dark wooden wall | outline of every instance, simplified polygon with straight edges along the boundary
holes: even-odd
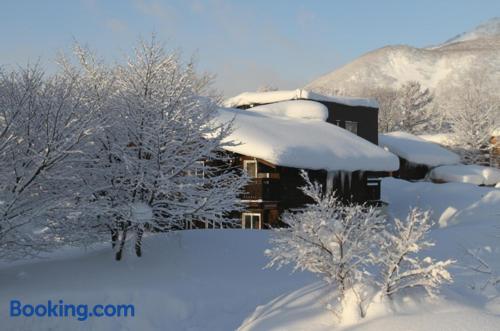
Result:
[[[377,145],[378,145],[378,109],[374,108],[355,106],[350,106],[329,102],[321,102],[329,109],[329,116],[327,121],[335,125],[339,120],[339,126],[345,128],[345,121],[353,121],[358,122],[358,135],[363,138]]]
[[[420,164],[414,164],[410,162],[403,158],[399,157],[400,165],[399,170],[391,173],[393,177],[399,178],[407,180],[421,180],[425,178],[428,173],[430,169],[428,166]]]

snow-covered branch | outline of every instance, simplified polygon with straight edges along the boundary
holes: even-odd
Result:
[[[383,227],[384,221],[378,209],[367,205],[344,204],[331,192],[324,193],[320,184],[311,182],[304,171],[302,175],[307,184],[301,190],[314,202],[299,210],[286,213],[281,220],[289,227],[274,230],[274,235],[271,240],[272,248],[266,251],[266,255],[271,259],[267,267],[280,267],[287,264],[294,264],[294,269],[307,270],[319,274],[329,283],[336,284],[341,299],[346,291],[365,276],[364,268],[368,265],[373,263],[369,253],[372,249],[371,244],[376,243],[374,239]]]
[[[378,263],[381,267],[381,272],[382,278],[379,282],[383,295],[390,296],[404,289],[416,287],[421,287],[431,296],[435,295],[442,283],[451,282],[452,278],[447,269],[453,262],[452,260],[440,261],[436,261],[430,257],[419,258],[417,254],[421,251],[434,245],[432,242],[426,240],[425,237],[430,230],[432,224],[429,211],[422,211],[417,208],[412,208],[405,220],[395,219],[394,225],[394,229],[385,232],[384,240],[381,243],[381,247],[378,258]]]

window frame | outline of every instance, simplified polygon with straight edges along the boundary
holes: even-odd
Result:
[[[244,229],[262,229],[262,215],[261,213],[251,212],[243,212],[241,218],[241,228]],[[245,218],[246,216],[250,216],[252,218],[250,222],[250,227],[247,227],[246,224]],[[253,217],[257,217],[258,219],[257,227],[253,227]]]
[[[258,163],[256,159],[252,159],[254,160],[244,160],[243,163],[243,168],[245,172],[248,176],[248,173],[249,175],[247,165],[250,163],[254,163],[255,165],[255,174],[252,176],[249,177],[253,178],[257,178],[258,176]]]

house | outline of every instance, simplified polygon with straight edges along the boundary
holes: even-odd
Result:
[[[393,132],[379,135],[379,146],[392,153],[398,156],[400,161],[400,167],[398,171],[392,173],[391,175],[395,177],[407,180],[421,180],[425,178],[431,169],[439,166],[452,165],[460,163],[460,156],[446,149],[435,143],[426,140],[406,132]]]
[[[304,183],[299,173],[302,169],[306,170],[312,180],[320,182],[327,190],[335,190],[342,199],[358,202],[376,202],[380,200],[380,179],[374,176],[379,173],[394,171],[399,168],[399,162],[397,157],[377,146],[377,125],[378,109],[371,100],[363,99],[328,97],[301,90],[254,93],[245,93],[226,101],[225,106],[235,108],[219,108],[217,120],[222,123],[233,121],[233,133],[226,139],[234,144],[225,148],[231,153],[234,164],[238,165],[252,178],[241,198],[248,208],[241,214],[241,227],[259,229],[280,226],[279,217],[284,210],[298,208],[309,202],[299,189]]]

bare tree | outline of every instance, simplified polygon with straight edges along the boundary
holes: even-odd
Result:
[[[64,69],[54,75],[44,78],[44,71],[38,66],[28,66],[13,71],[0,73],[0,257],[11,257],[16,258],[58,245],[60,241],[55,240],[52,225],[64,219],[66,215],[61,212],[68,202],[68,197],[72,197],[78,188],[78,179],[74,166],[81,153],[81,148],[99,128],[96,115],[100,109],[99,101],[95,102],[81,85],[81,72]]]
[[[229,162],[222,148],[232,143],[224,141],[231,131],[231,123],[219,123],[214,120],[217,115],[217,108],[214,102],[203,94],[209,90],[210,81],[206,76],[197,76],[193,63],[183,64],[177,53],[168,54],[153,36],[151,42],[140,41],[134,56],[124,65],[118,65],[111,71],[114,76],[114,93],[109,99],[105,113],[107,126],[96,140],[96,149],[85,175],[89,186],[95,188],[86,209],[87,217],[100,220],[110,231],[112,243],[117,250],[116,259],[121,259],[123,250],[128,239],[135,238],[136,255],[142,255],[142,238],[145,231],[169,231],[182,228],[195,221],[207,222],[214,227],[230,221],[228,214],[241,208],[241,204],[238,198],[246,179]]]
[[[279,90],[279,88],[271,84],[265,84],[259,87],[258,86],[257,92],[264,92],[275,91]]]
[[[431,92],[427,89],[422,89],[420,83],[413,81],[409,81],[397,89],[385,88],[378,88],[373,90],[369,90],[364,94],[370,96],[376,99],[379,105],[379,132],[390,132],[400,130],[412,133],[421,133],[439,125],[441,123],[431,123],[437,117],[435,111],[429,107],[433,99]]]
[[[486,165],[490,165],[490,155],[494,146],[491,139],[493,131],[500,126],[500,98],[495,84],[491,74],[477,71],[470,71],[465,77],[458,87],[455,87],[447,104],[449,119],[454,139],[457,149],[461,154],[463,159],[466,163],[474,163]]]
[[[289,227],[274,230],[274,235],[271,240],[272,248],[266,251],[266,255],[271,259],[267,267],[280,266],[292,263],[295,269],[307,270],[320,274],[327,283],[336,285],[338,290],[338,298],[341,303],[345,296],[347,290],[354,290],[355,285],[366,282],[367,273],[363,269],[374,262],[371,258],[372,245],[376,242],[377,235],[383,227],[384,220],[378,209],[369,206],[352,204],[348,205],[343,204],[332,192],[323,193],[321,185],[317,183],[311,183],[306,173],[301,173],[307,185],[301,189],[305,195],[312,199],[313,203],[295,212],[287,212],[281,219]],[[360,314],[364,317],[365,311],[363,303],[364,299],[359,299]]]
[[[390,132],[395,131],[399,129],[399,124],[401,120],[400,110],[398,106],[398,96],[397,91],[392,89],[386,88],[380,88],[370,92],[370,95],[376,99],[379,105],[378,124],[379,132]]]
[[[378,263],[381,267],[382,278],[380,284],[382,290],[382,294],[390,297],[396,293],[406,289],[418,287],[423,288],[431,297],[435,294],[442,283],[453,281],[450,273],[446,270],[454,261],[450,260],[442,261],[436,261],[430,257],[422,259],[417,256],[420,251],[433,246],[433,243],[425,239],[432,225],[429,212],[424,212],[416,208],[412,208],[409,213],[405,221],[395,219],[394,231],[387,231],[383,241],[381,241],[381,246]]]
[[[398,129],[404,131],[412,133],[420,133],[424,129],[426,124],[431,120],[430,112],[425,108],[433,101],[433,96],[429,89],[423,89],[418,81],[409,81],[400,87],[397,92],[397,107],[399,111],[399,118]]]

